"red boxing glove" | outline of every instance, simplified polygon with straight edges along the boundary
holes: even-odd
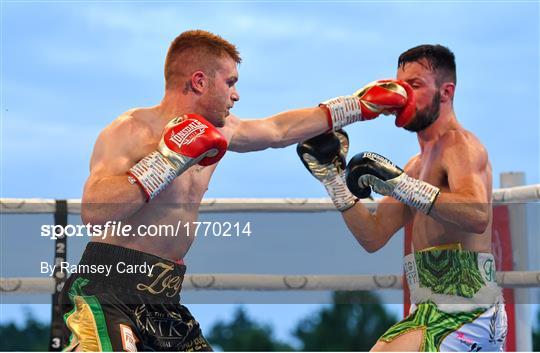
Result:
[[[407,124],[414,117],[415,107],[414,96],[412,88],[405,81],[389,80],[378,80],[367,85],[350,96],[345,96],[337,97],[322,103],[320,106],[326,109],[330,126],[335,131],[347,125],[357,121],[370,120],[375,118],[381,114],[397,114],[396,125],[401,127]]]
[[[197,163],[202,166],[208,166],[218,162],[222,158],[226,151],[227,147],[227,142],[225,138],[213,125],[200,115],[196,114],[187,114],[182,117],[176,118],[169,122],[165,128],[162,139],[158,147],[158,151],[163,155],[167,157],[180,169],[184,166],[186,157],[192,159],[189,166]]]
[[[402,127],[406,125],[411,121],[415,114],[416,110],[416,102],[413,88],[406,82],[402,80],[381,80],[377,81],[381,83],[390,82],[396,84],[402,87],[405,91],[406,97],[406,101],[405,105],[400,108],[396,109],[391,109],[387,111],[383,111],[383,114],[391,114],[396,115],[395,125],[398,127]]]
[[[198,114],[188,114],[175,118],[166,125],[157,149],[141,160],[128,171],[128,180],[132,183],[138,183],[144,190],[148,201],[156,196],[179,175],[195,164],[203,166],[208,166],[218,162],[226,152],[227,146],[226,138],[209,122]]]

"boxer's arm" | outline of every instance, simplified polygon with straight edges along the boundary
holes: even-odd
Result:
[[[365,250],[371,253],[376,251],[383,247],[396,232],[409,222],[412,218],[412,213],[409,207],[391,197],[385,197],[377,203],[377,207],[375,213],[371,214],[367,207],[362,204],[362,202],[358,202],[351,208],[342,213],[343,218],[347,226],[358,242]]]
[[[268,148],[282,148],[302,141],[330,130],[326,113],[321,107],[312,108],[298,109],[280,113],[268,118],[252,120],[241,120],[233,116],[227,118],[227,123],[232,130],[231,139],[229,143],[229,150],[237,152],[247,152],[267,149]]]
[[[130,216],[140,209],[145,203],[146,197],[142,189],[135,184],[131,184],[126,176],[126,172],[143,156],[136,156],[140,151],[140,146],[136,145],[134,141],[147,141],[146,135],[151,133],[147,128],[129,118],[120,118],[102,131],[95,144],[90,163],[90,173],[83,190],[81,215],[83,223],[100,224],[108,220],[120,220]]]
[[[251,120],[242,121],[232,116],[228,118],[228,123],[234,130],[230,135],[229,150],[240,152],[245,152],[261,150],[268,148],[280,148],[301,142],[330,130],[336,131],[354,122],[373,119],[380,115],[389,113],[397,115],[396,125],[403,126],[414,115],[415,101],[412,88],[405,82],[393,80],[381,80],[370,83],[350,96],[340,96],[321,103],[319,107],[293,110],[281,113],[265,119]]]
[[[492,182],[491,169],[489,164],[487,152],[478,140],[469,133],[453,131],[447,133],[443,138],[443,146],[444,150],[441,161],[443,168],[446,172],[450,190],[441,192],[429,215],[441,223],[451,224],[467,232],[479,234],[484,233],[489,224],[491,215]]]
[[[391,197],[383,197],[377,204],[376,211],[372,214],[361,202],[357,202],[355,206],[348,210],[342,213],[343,218],[349,229],[361,246],[370,253],[374,252],[383,247],[396,232],[407,224],[414,217],[410,207],[402,203]],[[411,173],[413,167],[417,160],[417,157],[413,157],[404,168],[405,172]]]

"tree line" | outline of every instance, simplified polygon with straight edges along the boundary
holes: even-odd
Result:
[[[276,338],[271,325],[251,319],[244,308],[239,306],[230,320],[216,322],[205,334],[209,342],[217,349],[225,351],[366,351],[370,349],[379,337],[393,324],[399,319],[388,312],[377,296],[370,292],[334,292],[331,305],[323,306],[297,323],[291,334],[297,343],[286,342]],[[37,320],[28,311],[24,325],[19,326],[14,323],[1,323],[0,328],[0,351],[46,351],[48,347],[49,331],[49,325]],[[533,336],[533,351],[540,351],[540,311],[538,311]]]

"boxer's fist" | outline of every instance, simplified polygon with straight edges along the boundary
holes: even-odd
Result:
[[[322,182],[331,178],[345,169],[346,165],[346,156],[341,153],[342,147],[341,142],[336,133],[326,133],[314,137],[303,142],[297,145],[297,152],[303,164],[313,176]],[[348,138],[346,134],[342,132],[346,144],[345,151],[348,149]]]
[[[365,198],[369,196],[372,188],[378,194],[392,197],[412,207],[416,208],[426,214],[428,214],[439,193],[439,189],[423,181],[409,177],[403,170],[381,155],[371,152],[363,152],[353,157],[347,166],[346,171],[346,182],[349,189],[352,193],[360,198]]]
[[[365,120],[369,120],[375,118],[382,113],[386,115],[392,114],[397,116],[395,123],[397,127],[404,127],[411,119],[414,115],[415,111],[415,100],[413,88],[407,82],[400,80],[378,80],[367,85],[363,88],[355,92],[353,95],[358,97],[362,107],[362,111],[365,115]]]
[[[320,106],[326,110],[329,122],[333,130],[338,130],[344,126],[357,121],[370,120],[375,118],[381,114],[394,114],[398,116],[395,122],[398,127],[402,127],[408,123],[414,115],[415,111],[415,101],[412,87],[403,81],[393,80],[378,80],[367,85],[350,96],[343,96],[334,98],[320,104]]]
[[[128,179],[132,184],[138,183],[145,192],[147,201],[157,196],[172,180],[195,164],[206,166],[216,163],[222,158],[227,148],[227,142],[225,138],[214,126],[201,116],[196,114],[187,114],[183,116],[175,118],[166,125],[157,149],[141,160],[128,171]]]
[[[197,163],[203,166],[211,165],[219,161],[225,153],[227,148],[227,142],[224,136],[209,122],[201,116],[196,114],[187,114],[182,117],[178,117],[172,120],[165,127],[162,138],[158,146],[158,151],[174,165],[177,171],[177,175],[181,174],[184,170]]]
[[[348,136],[342,129],[333,133],[328,133],[320,135],[305,141],[297,145],[297,152],[302,162],[309,172],[323,184],[335,205],[338,210],[343,211],[347,210],[355,204],[356,198],[350,193],[345,184],[344,176],[344,172],[349,144]]]
[[[369,196],[372,188],[379,194],[387,196],[391,194],[393,189],[393,181],[403,174],[403,170],[387,159],[375,153],[369,152],[364,152],[354,156],[350,161],[346,169],[346,178],[347,184],[352,193],[361,198],[365,198]]]

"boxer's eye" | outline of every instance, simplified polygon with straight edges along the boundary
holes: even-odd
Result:
[[[421,87],[421,85],[417,80],[413,80],[408,82],[411,87],[413,88],[417,88]]]

